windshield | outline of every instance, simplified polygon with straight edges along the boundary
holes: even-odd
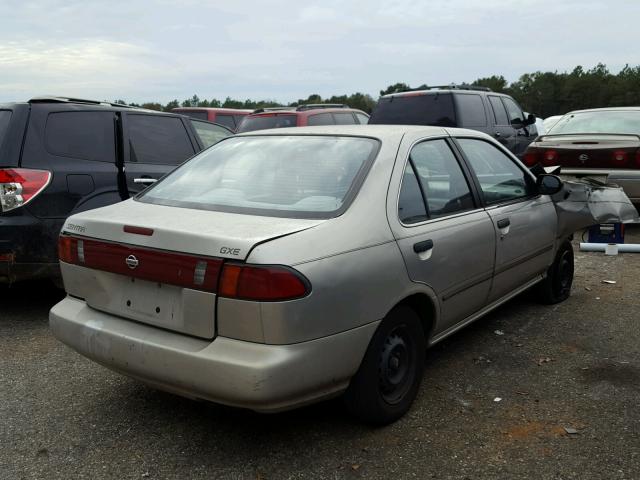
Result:
[[[355,194],[377,152],[379,143],[373,139],[358,137],[328,136],[275,136],[251,136],[227,138],[193,158],[137,197],[140,201],[165,205],[237,213],[296,218],[329,218],[338,215],[344,211]]]
[[[560,134],[598,133],[617,134],[629,134],[640,135],[640,110],[636,111],[619,111],[597,111],[574,113],[565,115],[553,126],[547,131],[547,135]]]
[[[289,127],[295,127],[297,118],[295,114],[266,114],[268,115],[245,116],[237,131],[238,133],[266,129]]]

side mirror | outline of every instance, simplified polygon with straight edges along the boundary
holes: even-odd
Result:
[[[536,123],[536,119],[535,115],[531,114],[528,114],[528,115],[524,123],[525,123],[526,126],[531,125]]]
[[[557,175],[544,174],[537,177],[536,183],[538,188],[538,192],[543,195],[553,195],[557,193],[561,190],[563,186],[563,182]]]

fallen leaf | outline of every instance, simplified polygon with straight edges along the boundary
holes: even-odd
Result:
[[[500,330],[495,330],[494,333],[499,336],[500,336],[504,335],[504,331]]]
[[[543,357],[538,360],[538,365],[540,366],[545,363],[547,363],[551,361],[551,358],[547,357]]]
[[[360,464],[355,464],[351,465],[352,470],[356,471],[360,468]]]

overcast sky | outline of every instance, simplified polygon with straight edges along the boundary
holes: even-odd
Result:
[[[0,101],[25,100],[35,95],[52,94],[110,100],[121,98],[131,102],[182,100],[196,94],[203,98],[271,99],[287,103],[316,92],[323,96],[361,92],[377,96],[380,90],[397,81],[414,85],[469,81],[498,73],[513,82],[523,73],[539,70],[569,70],[579,64],[589,68],[602,61],[614,72],[626,64],[640,65],[640,0],[435,0],[301,1],[125,0],[0,0]]]

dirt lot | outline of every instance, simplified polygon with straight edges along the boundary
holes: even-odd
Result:
[[[531,295],[524,295],[430,350],[422,389],[410,414],[390,427],[374,429],[357,424],[342,411],[339,400],[271,416],[186,400],[150,389],[88,361],[55,340],[48,331],[47,311],[61,296],[45,284],[31,284],[0,290],[0,479],[67,478],[153,479],[414,478],[455,479],[639,479],[640,471],[640,255],[629,254],[613,257],[576,251],[576,277],[572,296],[567,302],[551,307],[537,305]],[[627,241],[640,242],[640,229],[634,229]]]

